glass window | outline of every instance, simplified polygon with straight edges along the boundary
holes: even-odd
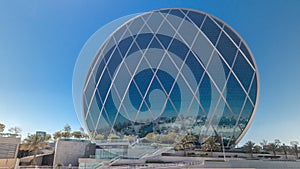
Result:
[[[171,11],[170,9],[169,15],[174,15],[181,18],[184,18],[184,15],[180,10],[176,9],[172,9]]]
[[[99,90],[99,95],[102,101],[103,100],[104,100],[108,91],[108,90],[110,86],[111,80],[107,71],[108,70],[105,70],[103,75],[102,78],[101,78],[97,89]]]
[[[134,35],[138,33],[145,23],[144,23],[143,19],[139,17],[139,18],[134,19],[130,24],[128,28],[132,35]]]
[[[218,38],[221,31],[221,29],[208,17],[207,16],[204,22],[204,24],[201,29],[211,42],[212,44],[216,44]]]
[[[126,57],[127,57],[133,53],[137,51],[139,51],[139,49],[136,43],[134,41],[128,52]]]
[[[169,23],[168,21],[164,20],[161,27],[160,28],[158,32],[159,34],[164,35],[171,37],[173,37],[175,33],[174,27],[173,29],[172,27]]]
[[[185,63],[190,69],[193,72],[194,76],[195,80],[196,78],[197,83],[199,83],[202,76],[203,76],[204,70],[198,61],[195,57],[190,51],[189,53]]]
[[[239,124],[242,128],[243,129],[245,128],[249,121],[253,112],[253,107],[250,101],[249,100],[248,98],[247,100],[243,110],[239,120]]]
[[[154,38],[151,43],[149,47],[150,48],[155,48],[162,49],[161,45],[160,44],[156,38]]]
[[[248,91],[252,78],[254,72],[252,68],[251,68],[249,64],[245,59],[240,52],[239,52],[234,64],[233,70],[244,87],[246,91]]]
[[[96,87],[96,84],[94,80],[94,76],[93,78],[92,76],[88,84],[87,83],[87,87],[85,91],[84,92],[85,97],[89,105],[89,101],[90,102],[93,95],[95,91],[94,91]]]
[[[112,124],[114,121],[117,114],[117,110],[112,99],[112,97],[113,96],[109,95],[106,102],[105,103],[104,107],[105,111],[101,113],[103,114],[102,115],[111,126],[112,126]],[[104,117],[103,115],[104,113]]]
[[[247,49],[244,43],[245,42],[242,42],[240,48],[247,58],[251,63],[253,66],[254,64],[249,51]]]
[[[240,40],[240,39],[229,27],[225,25],[224,29],[229,36],[235,43],[238,47]]]
[[[211,103],[211,84],[209,76],[206,74],[205,74],[203,79],[200,85],[199,89],[200,101],[203,106],[203,107],[207,113],[208,112],[209,112],[210,107]]]
[[[137,44],[138,44],[141,49],[146,49],[148,46],[153,37],[153,34],[148,33],[146,34],[139,34],[136,39]]]
[[[227,36],[223,33],[222,34],[218,43],[217,48],[218,50],[229,65],[232,66],[234,59],[235,58],[237,49]]]
[[[210,41],[206,39],[202,33],[199,33],[195,40],[194,45],[192,47],[192,51],[197,54],[198,57],[204,65],[206,67],[213,51],[213,46],[208,42]]]
[[[164,35],[158,34],[156,35],[158,39],[161,43],[166,50],[170,44],[170,43],[172,39],[173,38]]]
[[[200,28],[203,21],[205,17],[206,16],[200,13],[198,13],[191,11],[189,11],[188,15],[187,15],[189,19],[193,21],[193,23],[194,23]]]
[[[256,74],[252,83],[251,89],[249,95],[253,103],[254,104],[255,104],[257,97],[257,77]]]
[[[131,37],[129,37],[121,41],[118,45],[119,50],[120,50],[122,58],[123,57],[125,57],[126,53],[128,50],[130,46],[133,42],[133,38]]]
[[[173,27],[176,31],[177,30],[183,19],[173,15],[167,15],[167,17],[166,18]]]
[[[118,41],[122,38],[124,33],[126,32],[124,31],[128,31],[127,30],[126,26],[121,27],[118,31],[117,31],[113,34],[114,40],[115,38],[117,42]],[[109,49],[110,48],[115,45],[115,43],[113,39],[111,38],[109,41],[109,42],[106,47],[107,48]],[[108,51],[103,51],[106,52]]]
[[[223,62],[218,53],[216,52],[214,52],[214,53],[209,64],[207,69],[212,78],[217,85],[221,92],[225,84],[227,79],[226,72],[230,72],[229,71],[226,65],[224,68],[222,61]]]
[[[89,112],[90,117],[94,125],[94,127],[97,123],[98,119],[100,115],[100,110],[97,103],[96,98],[97,97],[94,97],[91,104]]]
[[[169,46],[169,51],[176,54],[179,57],[183,60],[184,60],[187,54],[187,53],[189,50],[187,46],[178,40],[177,39],[173,39],[173,40],[170,47]]]
[[[163,20],[163,16],[159,13],[152,13],[152,14],[147,22],[148,26],[150,27],[153,32],[157,32],[158,29]]]
[[[214,21],[216,21],[218,25],[222,28],[223,24],[219,19],[212,17]]]
[[[231,109],[235,115],[237,117],[238,117],[242,108],[246,96],[240,85],[232,74],[231,74],[227,84],[227,90],[223,92],[227,92],[227,96],[226,99]]]
[[[180,34],[185,36],[182,36],[186,43],[190,46],[192,45],[193,41],[195,38],[198,31],[199,30],[190,23],[185,20],[181,26],[178,31],[179,33]]]
[[[89,130],[89,131],[94,132],[95,130],[95,125],[94,125],[92,120],[89,114],[86,119],[86,123]]]

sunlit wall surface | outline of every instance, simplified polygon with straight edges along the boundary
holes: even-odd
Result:
[[[206,13],[189,9],[179,9],[164,9],[143,13],[129,20],[116,29],[106,40],[99,49],[89,69],[83,91],[83,116],[87,128],[93,137],[99,134],[107,137],[113,133],[116,137],[121,138],[132,136],[143,139],[148,133],[155,133],[161,136],[176,133],[179,137],[190,133],[199,136],[199,143],[203,142],[210,136],[219,136],[223,138],[225,146],[229,147],[239,141],[249,127],[255,113],[259,91],[258,73],[254,59],[246,44],[237,33],[224,22]]]

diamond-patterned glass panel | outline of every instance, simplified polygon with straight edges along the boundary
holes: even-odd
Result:
[[[236,55],[237,49],[230,39],[225,35],[227,34],[222,33],[218,43],[217,48],[220,53],[225,59],[227,63],[231,66],[232,66],[234,59]]]
[[[242,55],[243,54],[239,53],[238,54],[235,61],[234,65],[233,70],[237,76],[239,80],[242,84],[246,91],[248,91],[249,87],[251,83],[252,77],[254,72],[250,65],[249,64]]]
[[[212,21],[211,18],[207,17],[206,18],[202,27],[201,28],[201,29],[211,42],[212,44],[216,44],[218,38],[221,31],[221,29],[215,24],[216,23]]]

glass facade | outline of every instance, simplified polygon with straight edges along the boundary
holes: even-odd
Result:
[[[219,136],[223,138],[226,147],[230,147],[238,142],[249,127],[255,113],[259,91],[259,82],[257,68],[253,56],[245,43],[237,33],[224,22],[206,13],[189,9],[177,9],[162,9],[141,14],[124,23],[109,36],[99,49],[89,69],[83,91],[83,115],[86,126],[92,138],[100,134],[102,139],[108,139],[112,134],[117,138],[122,139],[132,137],[139,141],[146,139],[151,142],[158,142],[155,138],[149,139],[153,133],[160,137],[159,143],[174,144],[178,142],[177,138],[190,134],[197,135],[201,144],[210,136]]]

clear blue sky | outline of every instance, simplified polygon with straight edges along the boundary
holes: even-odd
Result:
[[[271,141],[277,138],[287,143],[293,140],[300,140],[300,46],[300,1],[296,0],[254,0],[174,0],[162,0],[158,1],[146,0],[119,0],[99,1],[49,0],[43,1],[35,0],[27,1],[0,1],[0,123],[6,124],[7,128],[18,126],[23,129],[23,137],[38,130],[46,131],[52,133],[63,128],[66,123],[70,124],[73,130],[79,130],[80,126],[72,103],[72,79],[73,69],[78,55],[82,47],[89,37],[102,26],[109,22],[125,15],[149,11],[155,9],[167,7],[184,7],[197,9],[211,14],[226,22],[240,34],[247,43],[255,57],[259,69],[261,84],[260,104],[254,120],[248,132],[242,141],[252,140],[258,143],[263,139]]]

